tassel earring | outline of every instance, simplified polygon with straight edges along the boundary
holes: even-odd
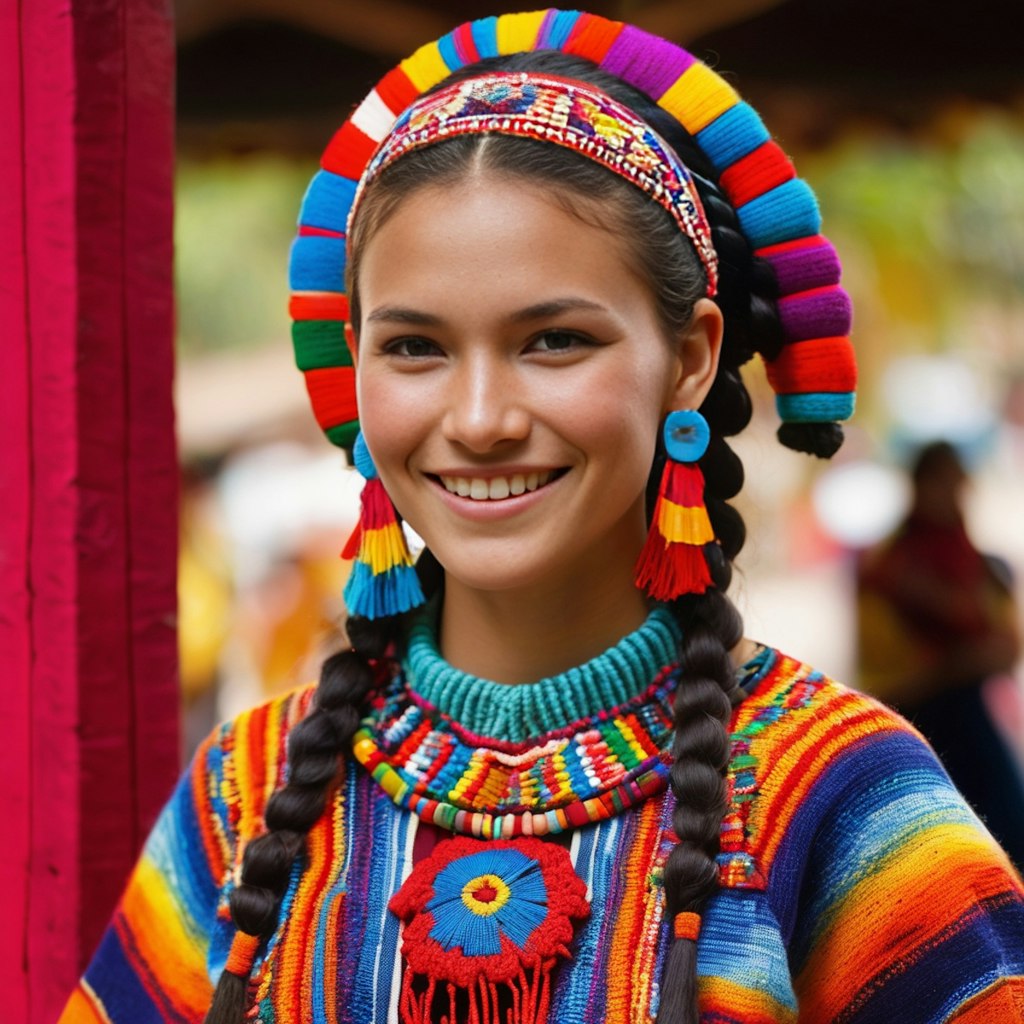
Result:
[[[423,604],[425,600],[408,546],[395,509],[380,479],[361,432],[357,437],[353,449],[354,465],[366,481],[361,496],[360,518],[342,552],[342,558],[355,560],[344,590],[345,603],[350,614],[370,619],[375,619],[397,615]]]
[[[637,586],[658,601],[668,601],[688,593],[704,593],[713,584],[702,547],[715,539],[704,501],[704,478],[697,462],[707,450],[710,434],[707,422],[700,412],[693,410],[672,411],[665,420],[663,435],[667,457],[647,539],[636,566],[635,581]]]

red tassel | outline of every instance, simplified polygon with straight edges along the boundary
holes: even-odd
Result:
[[[703,593],[713,585],[702,545],[671,542],[661,534],[658,526],[662,502],[668,500],[684,507],[693,508],[703,506],[703,474],[695,464],[681,464],[670,459],[666,462],[648,535],[635,569],[635,581],[638,588],[644,590],[655,600],[668,601],[689,593]]]
[[[366,481],[361,494],[361,507],[360,522],[364,530],[370,530],[389,526],[397,522],[395,510],[380,478],[374,477]]]
[[[666,463],[659,494],[678,505],[689,508],[698,507],[704,505],[704,477],[699,465],[679,463],[669,459]]]
[[[362,526],[358,521],[342,550],[341,554],[341,558],[346,561],[350,561],[355,559],[358,553],[362,536]]]

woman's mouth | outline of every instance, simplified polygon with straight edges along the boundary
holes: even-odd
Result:
[[[476,501],[498,501],[535,491],[549,483],[555,478],[563,474],[565,470],[546,470],[526,473],[518,473],[507,476],[495,476],[487,478],[445,475],[441,475],[437,477],[449,493]]]

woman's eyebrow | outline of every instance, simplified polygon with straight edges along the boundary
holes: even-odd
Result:
[[[600,303],[580,297],[567,297],[549,300],[531,305],[517,311],[508,318],[513,322],[521,322],[546,318],[566,312],[579,311],[591,311],[604,312],[606,308]]]
[[[536,303],[513,312],[507,318],[509,322],[518,323],[548,318],[562,313],[576,311],[590,311],[603,312],[606,308],[601,303],[580,297],[563,297]],[[439,327],[444,325],[444,319],[439,315],[410,307],[386,305],[373,310],[366,318],[366,322],[380,322]]]
[[[397,306],[382,306],[372,311],[366,318],[367,322],[384,322],[408,324],[423,326],[441,326],[444,321],[439,316],[412,308]]]

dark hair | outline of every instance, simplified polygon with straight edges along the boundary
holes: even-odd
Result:
[[[955,446],[948,441],[941,440],[928,443],[919,449],[914,456],[911,464],[910,475],[916,486],[934,477],[943,475],[951,470],[960,475],[966,475],[962,459]]]
[[[745,542],[742,517],[727,503],[743,486],[743,466],[724,440],[748,425],[752,407],[738,370],[756,351],[771,359],[781,348],[782,336],[775,305],[775,279],[770,267],[754,257],[733,209],[714,182],[714,172],[698,146],[673,118],[640,93],[582,59],[550,50],[485,60],[451,77],[467,77],[489,68],[542,71],[588,81],[624,103],[658,131],[692,171],[709,219],[721,269],[717,301],[724,315],[725,332],[718,374],[702,408],[711,428],[712,441],[701,463],[706,479],[706,502],[718,542],[706,548],[716,589],[677,600],[673,607],[682,627],[681,676],[674,701],[675,729],[671,783],[676,802],[672,823],[679,840],[665,865],[666,921],[669,926],[677,913],[700,910],[718,885],[719,831],[727,804],[725,780],[731,711],[741,695],[729,653],[742,637],[742,619],[725,593],[732,577],[731,563]],[[655,295],[661,321],[669,333],[686,326],[707,282],[691,245],[665,211],[640,190],[583,157],[554,145],[498,135],[461,137],[415,151],[386,168],[365,192],[351,235],[347,289],[355,328],[359,326],[358,266],[365,242],[416,188],[455,182],[473,170],[544,183],[555,198],[574,214],[619,236]],[[374,678],[373,660],[402,636],[396,620],[377,623],[372,631],[350,619],[347,627],[353,648],[326,661],[312,714],[292,731],[288,747],[289,782],[268,801],[266,817],[269,833],[248,845],[240,883],[231,896],[231,914],[241,931],[267,938],[276,926],[278,904],[306,832],[322,812]],[[661,986],[660,1024],[698,1024],[695,941],[675,938],[669,950]],[[247,980],[224,976],[219,985],[207,1024],[240,1024]],[[428,591],[436,589],[437,564],[428,552],[419,565]],[[660,451],[651,470],[648,491],[650,512],[664,457]]]

